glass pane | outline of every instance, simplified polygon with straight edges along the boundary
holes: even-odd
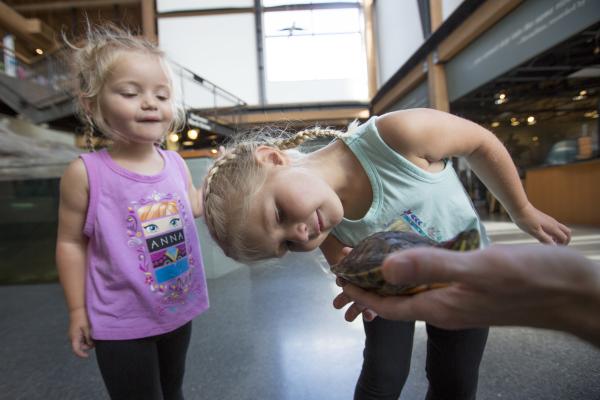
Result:
[[[360,26],[361,26],[360,13],[358,9],[341,9],[337,10],[325,10],[313,11],[313,20],[315,33],[334,33],[357,32],[361,31]]]
[[[262,3],[264,7],[278,6],[282,5],[299,4],[311,4],[330,3],[334,3],[340,0],[263,0]],[[346,2],[354,3],[358,3],[360,0],[343,0]]]
[[[296,11],[270,12],[264,13],[264,26],[265,36],[291,36],[315,34],[342,33],[359,32],[361,24],[360,17],[360,13],[358,9],[338,9],[334,10]]]
[[[264,27],[265,36],[291,36],[311,34],[313,33],[311,11],[285,11],[283,12],[270,12],[264,14]]]
[[[266,52],[267,80],[272,81],[288,81],[359,78],[364,74],[364,52],[361,34],[353,34],[306,36],[276,37],[266,39]]]

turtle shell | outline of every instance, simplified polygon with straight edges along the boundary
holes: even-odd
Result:
[[[474,229],[459,233],[454,239],[440,243],[412,232],[388,231],[376,233],[364,239],[339,263],[331,266],[331,271],[336,275],[366,290],[372,291],[382,295],[389,295],[412,294],[438,286],[440,284],[426,285],[413,285],[409,283],[402,285],[392,285],[384,280],[381,270],[383,261],[387,255],[393,252],[405,249],[419,247],[438,247],[461,251],[471,250],[479,248],[480,240],[479,232]]]

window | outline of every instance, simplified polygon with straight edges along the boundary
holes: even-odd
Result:
[[[360,8],[352,6],[348,8],[320,9],[264,12],[265,52],[266,78],[270,82],[314,80],[363,79],[366,69],[366,62],[362,28],[362,17]],[[275,1],[264,1],[265,5],[279,3]]]

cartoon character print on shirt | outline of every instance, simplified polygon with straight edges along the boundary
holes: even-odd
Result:
[[[405,232],[412,231],[436,241],[441,242],[442,240],[441,232],[436,228],[432,226],[429,226],[422,220],[411,210],[407,209],[402,212],[401,218],[393,221],[385,226],[384,230],[391,231],[400,231]]]
[[[128,234],[130,238],[129,245],[136,248],[139,269],[144,273],[143,278],[149,289],[157,294],[165,305],[172,311],[176,311],[176,305],[184,303],[192,288],[192,272],[195,266],[195,261],[185,235],[184,227],[188,217],[182,202],[177,194],[162,194],[154,191],[149,197],[137,202],[133,202],[128,211]]]

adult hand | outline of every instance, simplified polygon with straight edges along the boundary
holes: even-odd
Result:
[[[334,305],[339,308],[352,301],[375,311],[383,318],[401,320],[424,320],[441,328],[456,329],[494,325],[517,325],[558,329],[573,333],[600,346],[600,321],[597,317],[597,311],[600,307],[600,267],[573,250],[562,247],[534,245],[522,246],[493,246],[486,249],[464,253],[432,248],[423,248],[406,250],[392,254],[384,261],[383,274],[388,282],[398,284],[421,284],[441,282],[451,282],[449,286],[424,292],[411,296],[398,296],[382,297],[349,284],[343,285],[343,299]],[[345,317],[352,321],[353,312]]]
[[[353,321],[357,316],[362,314],[364,319],[367,321],[373,320],[378,314],[374,311],[365,307],[358,302],[353,302],[343,291],[334,299],[333,303],[334,307],[338,309],[343,308],[346,304],[351,303],[350,307],[348,309],[345,314],[347,322]],[[351,252],[353,248],[349,247],[344,247],[342,250],[342,257],[339,262]],[[336,280],[336,284],[342,288],[347,282],[343,279],[338,277]]]

